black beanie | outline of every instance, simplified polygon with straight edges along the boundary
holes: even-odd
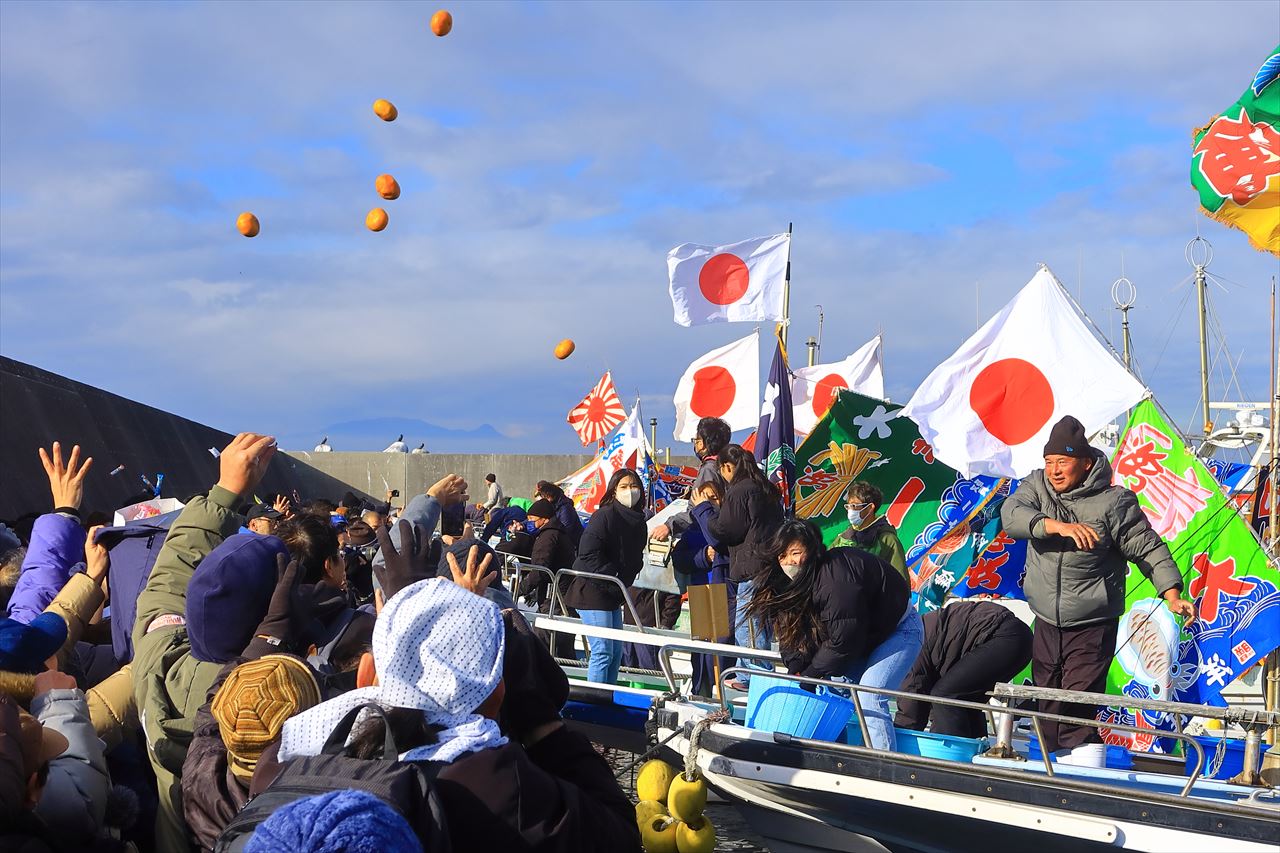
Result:
[[[1069,415],[1064,417],[1054,425],[1043,451],[1043,456],[1058,455],[1079,458],[1093,458],[1094,452],[1088,443],[1084,427],[1078,419]]]
[[[540,499],[533,502],[526,512],[526,516],[551,519],[556,517],[555,508],[551,501]]]

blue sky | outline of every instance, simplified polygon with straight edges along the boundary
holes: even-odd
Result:
[[[744,324],[683,329],[671,323],[664,253],[679,242],[725,243],[781,231],[793,220],[793,341],[816,332],[816,303],[825,306],[824,360],[839,360],[882,328],[889,395],[898,401],[1046,263],[1118,343],[1108,289],[1122,271],[1139,287],[1133,332],[1143,378],[1181,425],[1197,420],[1198,354],[1184,245],[1199,232],[1214,243],[1212,298],[1241,391],[1219,374],[1213,396],[1267,398],[1270,278],[1278,265],[1235,233],[1199,215],[1187,178],[1190,132],[1233,102],[1280,36],[1280,2],[776,4],[456,3],[454,33],[438,40],[427,29],[433,3],[4,3],[0,15],[0,352],[224,429],[273,431],[290,447],[308,447],[332,423],[406,417],[461,430],[491,423],[509,437],[494,450],[569,451],[578,446],[563,417],[606,367],[670,436],[674,383],[691,358],[748,332]],[[380,172],[394,173],[404,190],[399,201],[379,203],[371,185]],[[363,229],[364,213],[377,203],[389,209],[391,227],[377,235]],[[242,209],[258,213],[263,234],[247,241],[233,230]],[[379,96],[397,103],[399,120],[383,124],[369,109]],[[579,352],[563,363],[549,354],[559,338],[575,338]]]

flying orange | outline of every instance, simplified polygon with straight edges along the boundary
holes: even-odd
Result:
[[[443,9],[435,12],[431,18],[430,25],[432,32],[438,37],[442,37],[448,35],[451,31],[453,24],[453,19],[451,13]]]
[[[387,212],[381,208],[373,208],[368,213],[366,219],[366,226],[369,230],[377,232],[383,230],[387,227],[389,220]]]
[[[383,199],[392,200],[397,199],[400,195],[400,186],[393,176],[386,174],[382,174],[377,177],[375,181],[375,187],[376,191]]]
[[[260,223],[257,217],[251,212],[243,212],[238,216],[236,225],[238,230],[243,236],[251,238],[257,236],[260,231]]]
[[[373,104],[373,110],[378,117],[387,122],[393,121],[398,117],[398,112],[395,106],[390,101],[383,99],[376,99]]]
[[[570,356],[576,350],[576,345],[572,339],[564,339],[556,345],[554,352],[556,358],[562,360]]]

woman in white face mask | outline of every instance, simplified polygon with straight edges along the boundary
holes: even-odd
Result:
[[[646,501],[644,487],[637,474],[628,468],[614,473],[596,511],[591,517],[582,535],[573,569],[618,578],[625,587],[630,587],[642,567],[648,536],[645,514]],[[615,583],[576,577],[564,592],[565,604],[577,610],[584,624],[622,630],[623,592]],[[621,641],[589,637],[590,658],[588,668],[589,681],[611,685],[616,681],[621,663],[623,645]]]
[[[891,565],[862,551],[849,548],[825,548],[818,528],[808,521],[787,520],[768,545],[775,564],[757,586],[746,613],[769,623],[773,629],[788,673],[897,690],[914,663],[924,640],[921,618],[911,604],[909,584]],[[864,693],[859,695],[873,747],[893,750],[896,740],[886,698]]]

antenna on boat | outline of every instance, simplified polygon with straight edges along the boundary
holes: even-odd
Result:
[[[1136,287],[1128,278],[1124,276],[1122,267],[1122,275],[1113,284],[1111,288],[1111,295],[1116,308],[1122,315],[1122,339],[1123,361],[1127,369],[1132,373],[1131,356],[1131,341],[1129,327],[1128,312],[1136,304]]]
[[[1213,427],[1209,412],[1209,374],[1207,335],[1207,317],[1206,268],[1213,259],[1213,250],[1211,244],[1198,235],[1187,244],[1185,252],[1186,261],[1195,269],[1195,283],[1198,305],[1202,396],[1201,401],[1205,435],[1211,434]]]

